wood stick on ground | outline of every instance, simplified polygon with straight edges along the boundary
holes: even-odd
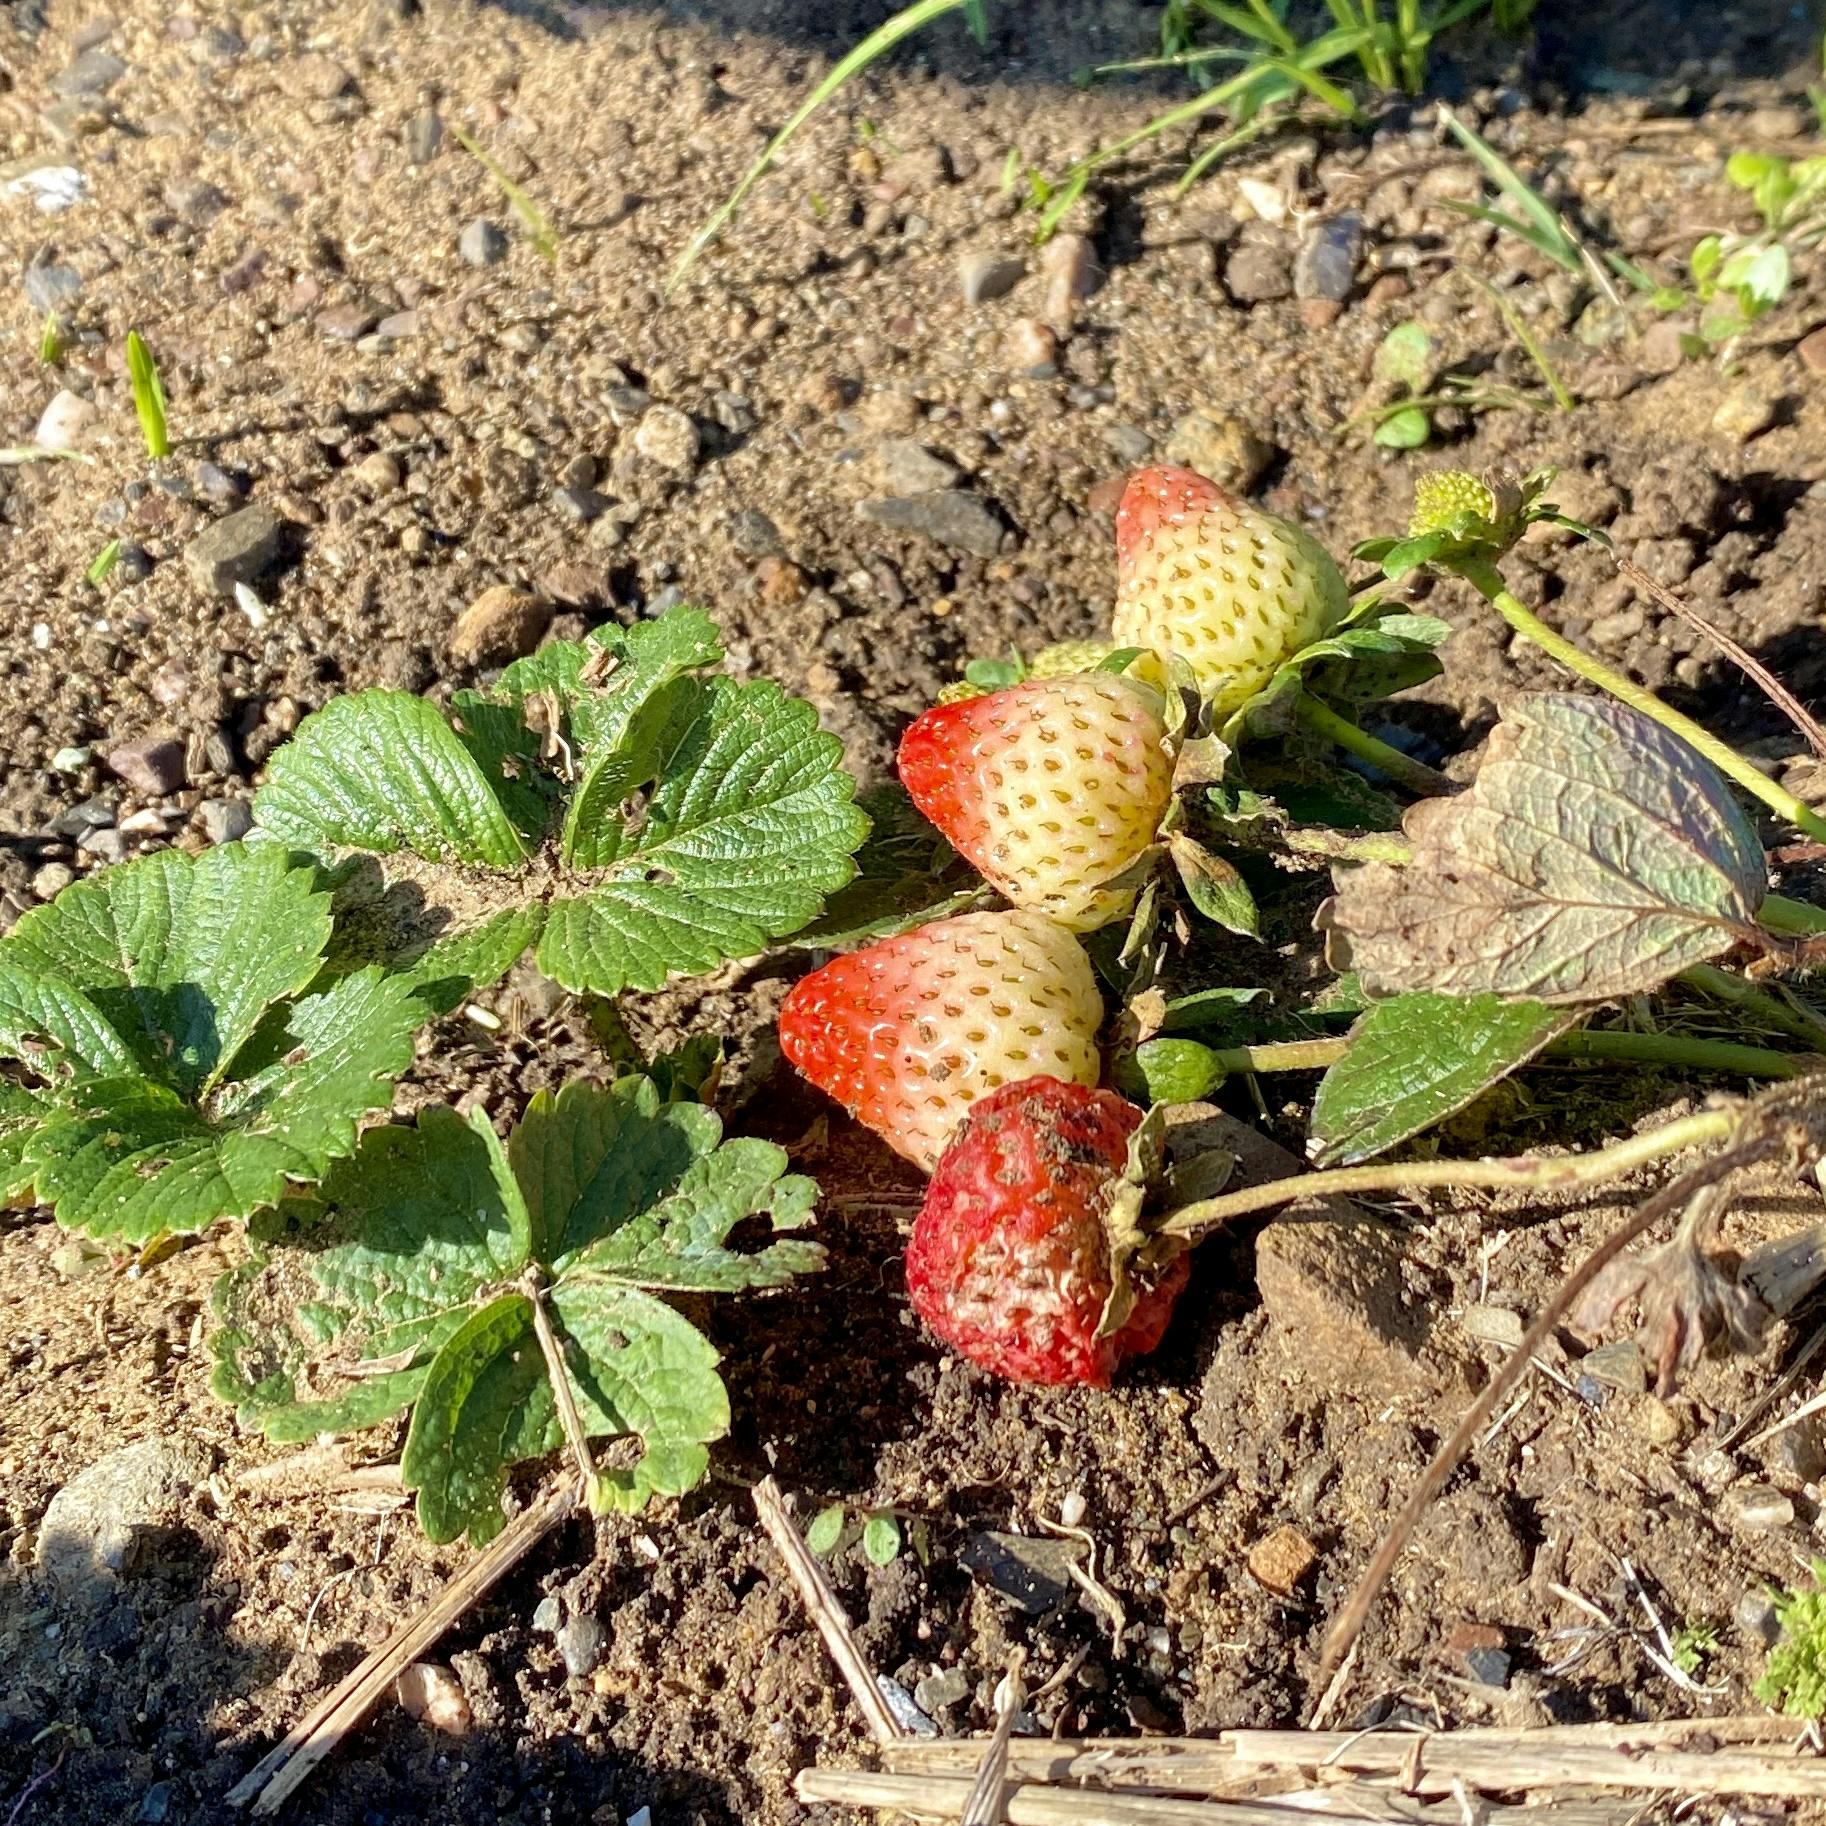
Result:
[[[482,1553],[447,1583],[433,1602],[374,1650],[226,1796],[229,1806],[251,1806],[256,1815],[272,1815],[357,1725],[403,1670],[419,1658],[554,1527],[577,1511],[582,1501],[582,1488],[569,1478],[544,1493],[508,1525]]]
[[[1313,1685],[1322,1693],[1356,1642],[1372,1608],[1424,1514],[1488,1420],[1584,1292],[1610,1262],[1658,1221],[1683,1209],[1691,1200],[1736,1170],[1776,1152],[1777,1137],[1765,1132],[1698,1164],[1646,1201],[1569,1275],[1541,1309],[1520,1344],[1498,1370],[1433,1459],[1389,1527],[1374,1557],[1328,1634]]]
[[[1489,1826],[1534,1826],[1544,1817],[1540,1809],[1485,1807],[1468,1816],[1460,1805],[1416,1802],[1393,1791],[1355,1785],[1306,1790],[1269,1799],[1205,1800],[1022,1784],[1009,1790],[1004,1801],[1006,1826],[1286,1826],[1307,1817],[1339,1826],[1460,1826],[1469,1817]],[[801,1800],[890,1810],[924,1819],[962,1822],[970,1785],[968,1778],[808,1769],[797,1777],[794,1789]],[[1562,1803],[1552,1810],[1553,1826],[1627,1826],[1639,1811],[1633,1802]]]
[[[1006,1772],[1010,1782],[1063,1784],[1086,1789],[1136,1789],[1189,1796],[1234,1794],[1247,1782],[1307,1785],[1317,1775],[1392,1779],[1406,1775],[1419,1796],[1450,1796],[1458,1784],[1495,1795],[1576,1787],[1684,1794],[1826,1799],[1826,1761],[1800,1749],[1793,1720],[1763,1716],[1509,1730],[1481,1727],[1441,1732],[1236,1730],[1204,1738],[1016,1739],[1007,1747]],[[987,1739],[909,1739],[882,1749],[881,1762],[888,1773],[965,1777],[974,1769]]]
[[[890,1710],[859,1647],[850,1624],[821,1564],[806,1546],[789,1514],[777,1483],[770,1475],[754,1487],[752,1496],[757,1515],[784,1561],[802,1600],[878,1743],[889,1744],[908,1735]]]

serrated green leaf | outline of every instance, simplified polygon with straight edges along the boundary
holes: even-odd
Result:
[[[1450,530],[1437,530],[1398,541],[1385,552],[1381,561],[1384,576],[1391,581],[1398,581],[1411,571],[1427,563],[1455,542],[1455,536]]]
[[[76,1018],[69,990],[87,1000],[129,1050],[140,1072],[194,1099],[219,1082],[268,1006],[306,986],[317,972],[330,929],[329,896],[316,888],[310,870],[292,868],[282,853],[231,844],[214,847],[194,861],[178,850],[164,850],[75,883],[48,905],[27,912],[0,943],[0,970],[30,974],[44,986],[61,985],[63,1012]],[[99,1060],[110,1049],[92,1032],[79,1043]]]
[[[843,1532],[845,1516],[844,1506],[840,1501],[828,1505],[815,1516],[805,1532],[805,1542],[810,1551],[818,1557],[827,1558],[837,1549]]]
[[[29,1064],[36,1073],[48,1079],[134,1075],[141,1062],[87,997],[66,982],[12,964],[0,947],[0,1053]]]
[[[199,1105],[169,1087],[140,1077],[79,1082],[25,1148],[40,1197],[67,1226],[140,1244],[161,1233],[197,1231],[222,1218],[243,1218],[282,1197],[289,1184],[314,1184],[334,1159],[352,1150],[359,1118],[391,1102],[393,1078],[413,1061],[412,1034],[426,1016],[409,983],[369,969],[293,1005],[247,1050],[248,1077],[231,1081]]]
[[[1375,995],[1426,989],[1462,995],[1490,992],[1559,1003],[1587,1002],[1652,990],[1685,967],[1756,940],[1755,914],[1766,889],[1765,861],[1754,828],[1717,772],[1684,742],[1644,716],[1609,701],[1545,694],[1522,701],[1495,730],[1476,783],[1469,794],[1422,803],[1407,819],[1414,857],[1403,869],[1373,862],[1344,875],[1325,915],[1342,951]]]
[[[531,906],[512,908],[484,919],[476,926],[437,939],[400,972],[415,986],[422,1000],[433,1013],[448,1013],[468,996],[501,980],[536,939],[543,923],[544,908]]]
[[[902,1540],[900,1525],[892,1514],[877,1511],[869,1514],[863,1524],[862,1545],[865,1558],[875,1567],[884,1567],[893,1563],[901,1552]]]
[[[1578,1011],[1533,1001],[1509,1001],[1492,994],[1463,997],[1414,992],[1372,1005],[1351,1030],[1349,1053],[1325,1073],[1315,1097],[1310,1132],[1318,1166],[1347,1165],[1366,1160],[1445,1119],[1533,1057],[1576,1022]]]
[[[544,766],[543,737],[528,724],[521,704],[483,692],[465,690],[453,694],[450,702],[451,728],[486,780],[489,790],[529,846],[538,842],[550,824],[560,796],[559,783]]]
[[[322,855],[352,848],[383,855],[405,850],[427,859],[510,868],[525,861],[529,849],[474,755],[432,704],[407,692],[372,690],[337,698],[302,722],[292,740],[274,754],[254,802],[255,825],[271,836]]]
[[[26,1196],[32,1186],[34,1170],[25,1157],[26,1145],[52,1111],[51,1098],[30,1088],[0,1080],[0,1208]]]
[[[537,952],[541,970],[567,989],[613,994],[625,987],[658,988],[674,972],[701,972],[729,959],[747,956],[805,924],[854,873],[851,854],[867,834],[867,820],[852,802],[853,784],[841,766],[841,743],[819,729],[812,706],[785,696],[770,680],[741,685],[720,677],[702,684],[701,709],[642,808],[600,828],[588,848],[600,880],[583,897],[559,901],[550,908]]]

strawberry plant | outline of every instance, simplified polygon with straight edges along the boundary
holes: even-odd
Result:
[[[821,1264],[819,1246],[788,1234],[808,1222],[817,1191],[811,1180],[785,1174],[785,1150],[755,1139],[724,1139],[717,1115],[693,1101],[664,1102],[650,1079],[626,1076],[606,1088],[579,1082],[537,1097],[505,1143],[484,1115],[431,1106],[412,1125],[373,1128],[308,1203],[293,1200],[252,1229],[253,1259],[218,1286],[215,1390],[274,1441],[297,1441],[374,1426],[411,1409],[401,1468],[430,1538],[486,1540],[501,1528],[503,1477],[512,1464],[569,1446],[599,1505],[639,1509],[650,1494],[679,1495],[697,1484],[730,1415],[713,1347],[669,1299],[776,1286]],[[731,1232],[750,1218],[763,1218],[777,1238],[751,1248],[731,1247]],[[631,1438],[630,1462],[599,1469],[591,1440]]]

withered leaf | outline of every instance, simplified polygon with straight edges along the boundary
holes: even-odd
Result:
[[[1633,710],[1610,701],[1544,693],[1518,702],[1494,732],[1476,784],[1461,797],[1424,802],[1404,820],[1414,854],[1405,868],[1373,863],[1343,874],[1319,921],[1333,935],[1332,962],[1356,968],[1371,995],[1389,995],[1425,989],[1461,996],[1487,992],[1566,1005],[1650,991],[1688,966],[1758,939],[1754,916],[1767,888],[1765,861],[1754,829],[1716,770],[1681,740]]]

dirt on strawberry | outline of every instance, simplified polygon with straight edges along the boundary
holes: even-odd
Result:
[[[330,696],[380,683],[444,696],[525,643],[693,599],[716,614],[736,667],[810,696],[866,777],[966,658],[1107,631],[1120,478],[1150,457],[1218,473],[1331,548],[1399,528],[1425,466],[1560,468],[1557,499],[1819,702],[1826,529],[1826,287],[1813,260],[1726,368],[1682,344],[1694,313],[1627,327],[1600,291],[1448,206],[1480,187],[1422,102],[1383,107],[1372,131],[1289,128],[1180,196],[1183,139],[1120,166],[1036,249],[1007,166],[1055,170],[1182,90],[1069,83],[1074,69],[1147,51],[1158,14],[1124,0],[991,8],[986,47],[952,21],[843,91],[676,291],[670,264],[800,95],[883,14],[878,5],[276,0],[238,8],[18,0],[0,12],[1,445],[68,440],[81,459],[0,466],[0,885],[8,921],[80,874],[152,847],[232,838],[267,755]],[[941,1731],[982,1730],[1010,1655],[1024,1649],[1039,1729],[1085,1734],[1287,1724],[1306,1716],[1321,1636],[1420,1468],[1553,1285],[1649,1182],[1575,1200],[1404,1199],[1328,1247],[1319,1224],[1251,1222],[1204,1244],[1163,1346],[1105,1391],[1012,1389],[943,1354],[916,1326],[900,1271],[920,1178],[782,1069],[772,1021],[803,959],[787,953],[624,1008],[639,1045],[724,1033],[731,1124],[781,1140],[822,1186],[826,1272],[795,1291],[707,1306],[735,1416],[707,1486],[680,1504],[559,1529],[433,1651],[461,1683],[469,1728],[443,1736],[387,1700],[289,1803],[297,1822],[788,1822],[861,1818],[794,1799],[797,1768],[862,1760],[865,1734],[753,1515],[746,1488],[771,1471],[800,1506],[893,1511],[906,1544],[887,1566],[844,1544],[831,1570],[871,1664]],[[18,1823],[228,1822],[227,1791],[331,1685],[462,1565],[384,1494],[293,1476],[208,1393],[208,1288],[244,1245],[220,1232],[135,1269],[20,1211],[1,1219],[0,1800]],[[1826,1450],[1811,1426],[1719,1449],[1809,1328],[1803,1320],[1758,1359],[1706,1362],[1668,1402],[1644,1388],[1640,1360],[1565,1336],[1479,1442],[1379,1605],[1335,1717],[1518,1723],[1742,1710],[1763,1660],[1768,1582],[1791,1583],[1817,1541]],[[1529,41],[1467,30],[1435,57],[1432,84],[1599,239],[1673,270],[1703,232],[1746,223],[1725,155],[1813,145],[1811,26],[1777,0],[1593,8],[1543,0]],[[1539,530],[1510,565],[1520,596],[1819,799],[1826,775],[1750,684],[1617,578],[1605,551]],[[536,1090],[607,1068],[599,1027],[523,972],[426,1035],[399,1106],[472,1098],[506,1128]],[[1533,395],[1541,379],[1474,276],[1512,300],[1578,402],[1575,410],[1439,410],[1444,453],[1382,450],[1358,423],[1386,331],[1417,321],[1447,367]],[[1455,587],[1425,598],[1456,625],[1441,678],[1385,707],[1377,732],[1463,778],[1505,692],[1565,681]],[[1544,1065],[1437,1132],[1450,1152],[1613,1138],[1694,1101],[1706,1087],[1617,1068]],[[1266,898],[1271,950],[1224,944],[1221,981],[1289,988],[1319,975],[1308,923],[1319,876]],[[144,458],[123,363],[130,328],[154,350],[170,401],[173,456]],[[1311,1084],[1281,1076],[1225,1091],[1230,1111],[1299,1152]],[[1734,1248],[1814,1222],[1815,1206],[1773,1182],[1733,1213]],[[1667,1630],[1699,1632],[1684,1685],[1650,1661],[1630,1565]],[[542,260],[462,128],[551,219],[558,258]],[[1359,252],[1342,294],[1303,250],[1342,217]],[[59,320],[60,365],[36,361],[47,314]]]

